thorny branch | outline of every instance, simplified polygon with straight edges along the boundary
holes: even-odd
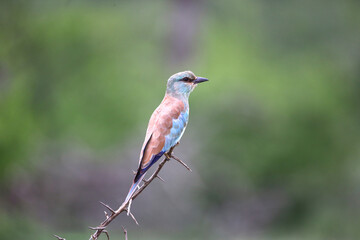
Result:
[[[120,214],[125,211],[129,217],[130,215],[137,225],[139,225],[133,214],[131,213],[130,208],[132,201],[152,182],[155,178],[159,178],[160,180],[164,181],[158,174],[165,164],[168,161],[172,158],[182,164],[187,170],[191,171],[191,169],[183,162],[179,159],[172,155],[173,150],[177,145],[173,146],[168,152],[164,154],[165,158],[161,161],[158,167],[154,173],[147,180],[143,180],[144,184],[138,189],[128,201],[123,203],[117,210],[113,210],[110,206],[102,202],[99,202],[110,212],[110,216],[106,211],[104,211],[106,219],[102,222],[96,227],[88,227],[96,232],[91,235],[89,240],[97,240],[99,236],[104,232],[109,240],[110,238],[108,232],[106,231],[106,227]],[[127,240],[127,230],[123,227],[125,238]],[[56,235],[53,235],[60,240],[66,240]]]

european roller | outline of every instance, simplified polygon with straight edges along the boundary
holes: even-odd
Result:
[[[154,163],[160,159],[162,155],[168,151],[179,142],[184,132],[188,122],[189,116],[189,104],[188,99],[190,94],[198,84],[209,80],[208,79],[196,76],[190,71],[185,71],[174,74],[167,80],[167,86],[165,96],[160,104],[153,113],[149,121],[144,142],[140,153],[138,170],[137,171],[131,187],[125,201],[126,202],[131,198],[147,171]]]

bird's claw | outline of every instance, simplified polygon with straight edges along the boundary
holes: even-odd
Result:
[[[165,153],[164,154],[167,160],[170,160],[172,156],[172,155],[167,152]]]

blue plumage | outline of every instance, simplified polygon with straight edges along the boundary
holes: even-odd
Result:
[[[174,146],[178,143],[182,136],[185,130],[188,120],[189,112],[187,107],[187,110],[179,115],[179,118],[173,120],[172,123],[172,127],[169,134],[165,136],[165,144],[162,150],[162,151],[166,152],[171,149],[170,148]]]

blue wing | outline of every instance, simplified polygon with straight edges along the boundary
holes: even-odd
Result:
[[[176,145],[180,140],[185,130],[188,120],[189,115],[189,111],[187,110],[185,111],[180,113],[180,114],[178,118],[173,120],[172,128],[171,129],[169,134],[165,136],[165,144],[162,150],[162,152],[166,152],[172,147]]]

